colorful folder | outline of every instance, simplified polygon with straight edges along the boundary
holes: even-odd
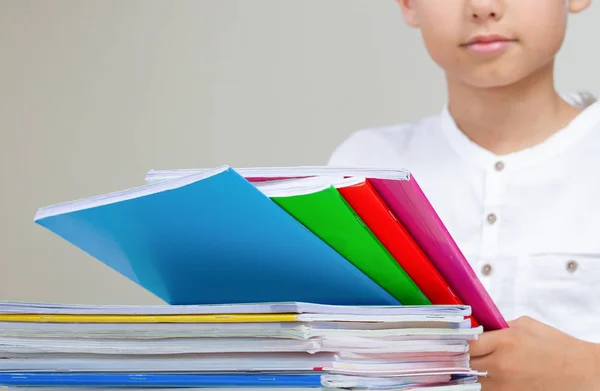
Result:
[[[488,330],[503,329],[509,326],[479,279],[421,189],[412,175],[409,180],[399,181],[382,178],[369,178],[368,180],[377,191],[392,211],[404,225],[415,240],[427,255],[436,268],[457,294],[463,303],[470,305],[473,309],[473,317]]]
[[[399,264],[345,200],[335,187],[308,179],[296,181],[270,182],[256,184],[257,187],[296,219],[357,267],[401,302],[407,305],[427,305],[432,303],[402,268]]]
[[[317,374],[226,374],[189,374],[167,373],[137,373],[131,374],[121,373],[14,373],[0,373],[0,384],[7,386],[27,386],[31,387],[72,386],[101,387],[146,387],[179,387],[183,388],[192,387],[271,387],[275,388],[282,387],[321,387],[321,376]]]
[[[409,233],[372,186],[367,180],[362,180],[357,184],[339,186],[338,190],[340,193],[372,231],[433,304],[455,305],[463,303],[444,279]],[[478,326],[477,322],[472,318],[473,326]]]
[[[102,324],[107,323],[130,324],[167,323],[220,323],[290,323],[298,321],[298,316],[294,314],[216,314],[212,315],[206,314],[201,314],[141,315],[75,314],[12,314],[0,313],[0,322],[75,323],[80,324],[85,323]]]
[[[359,183],[348,186],[341,186],[337,188],[341,194],[373,232],[425,294],[435,304],[461,304],[460,300],[444,280],[406,230],[375,191],[368,181],[362,179]]]
[[[36,215],[35,221],[171,304],[215,304],[259,302],[304,302],[326,304],[380,305],[400,304],[397,300],[234,171],[226,166],[207,172],[115,193],[40,209]]]

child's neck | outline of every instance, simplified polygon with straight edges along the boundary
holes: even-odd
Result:
[[[566,126],[580,111],[564,101],[554,88],[553,63],[529,77],[509,86],[489,89],[469,86],[459,81],[448,78],[449,102],[449,111],[459,127],[471,140],[495,154],[502,155],[522,150],[539,144]]]

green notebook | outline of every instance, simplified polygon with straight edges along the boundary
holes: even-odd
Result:
[[[329,178],[318,177],[314,178],[295,179],[258,183],[255,186],[296,219],[397,299],[404,305],[427,305],[431,303],[398,263],[332,184],[346,184],[357,179]]]

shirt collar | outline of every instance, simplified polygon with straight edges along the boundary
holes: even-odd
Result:
[[[460,130],[449,112],[447,104],[441,112],[441,128],[446,138],[455,151],[463,158],[469,162],[480,166],[485,169],[492,168],[497,162],[502,161],[507,168],[518,169],[550,158],[567,149],[582,138],[589,130],[594,128],[600,121],[600,104],[593,95],[586,93],[571,93],[562,95],[566,101],[582,110],[580,114],[576,117],[564,128],[540,144],[524,150],[504,155],[497,155],[475,143]]]

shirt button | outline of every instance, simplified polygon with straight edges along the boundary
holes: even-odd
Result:
[[[504,170],[505,166],[505,165],[502,161],[498,161],[495,165],[495,167],[496,171],[500,171],[499,172]]]
[[[495,214],[491,213],[487,216],[487,220],[489,224],[493,224],[496,223],[497,219],[497,216]]]
[[[492,270],[492,266],[489,264],[485,264],[482,268],[482,274],[485,276],[489,276],[491,274]]]
[[[577,262],[572,260],[567,263],[567,271],[571,273],[574,273],[578,268],[578,264]]]

